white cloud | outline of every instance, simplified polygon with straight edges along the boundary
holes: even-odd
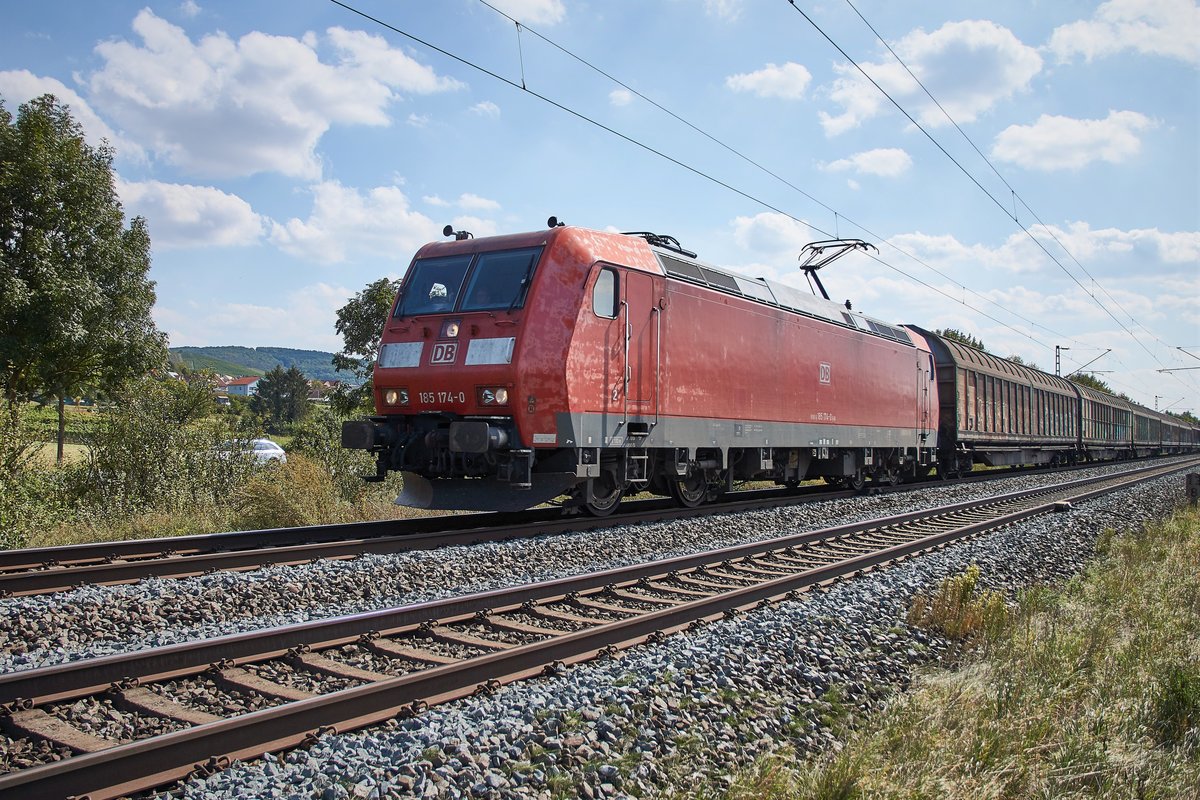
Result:
[[[1044,170],[1079,169],[1095,161],[1103,161],[1119,164],[1140,153],[1141,143],[1137,133],[1158,126],[1155,121],[1139,113],[1131,111],[1110,111],[1107,118],[1099,120],[1083,120],[1060,116],[1041,115],[1032,126],[1011,125],[997,135],[992,150],[993,157],[1032,169]]]
[[[772,212],[763,212],[751,217],[739,216],[733,220],[733,230],[735,240],[743,250],[753,252],[795,259],[805,244],[814,240],[814,230],[808,226],[781,214]]]
[[[196,175],[231,176],[273,171],[296,177],[316,178],[322,169],[315,146],[333,124],[387,126],[390,122],[387,106],[403,93],[425,94],[459,88],[459,82],[439,76],[378,36],[331,27],[321,39],[309,34],[302,39],[251,32],[235,41],[223,33],[208,34],[194,43],[183,30],[144,8],[134,19],[133,29],[142,42],[115,40],[100,42],[95,51],[105,65],[86,79],[93,104],[155,155]],[[322,42],[335,54],[332,62],[323,61],[316,49]]]
[[[742,8],[743,0],[704,0],[705,13],[710,16],[729,21],[736,20],[740,15]]]
[[[459,196],[458,206],[464,210],[487,211],[499,210],[501,207],[498,202],[470,193],[465,193]]]
[[[467,230],[477,237],[493,236],[498,233],[497,224],[493,221],[470,215],[462,215],[452,218],[452,224],[455,230]]]
[[[429,205],[437,207],[446,207],[451,206],[449,202],[436,195],[430,196],[423,196],[422,201]]]
[[[490,101],[482,101],[469,108],[470,112],[480,116],[494,117],[499,117],[501,112],[499,106]]]
[[[56,79],[39,77],[26,70],[0,71],[0,94],[4,97],[7,109],[15,116],[19,105],[47,93],[52,94],[61,102],[67,105],[72,116],[82,127],[85,140],[94,147],[106,140],[113,146],[117,157],[140,161],[144,160],[145,152],[138,144],[119,135],[110,128],[81,96]]]
[[[614,106],[619,107],[629,105],[632,100],[633,96],[631,92],[623,88],[619,88],[610,92],[609,97],[610,103]]]
[[[1036,50],[1023,44],[1008,29],[989,21],[971,20],[947,23],[931,34],[917,28],[892,47],[958,123],[971,122],[1003,100],[1028,89],[1031,80],[1042,69],[1042,60]],[[837,64],[835,69],[840,75],[828,90],[830,98],[843,107],[842,114],[819,113],[826,135],[837,135],[857,127],[892,104],[850,64]],[[892,96],[914,112],[922,124],[934,127],[950,124],[901,65],[889,56],[877,63],[862,63],[863,69]]]
[[[312,210],[307,220],[294,218],[284,223],[273,222],[270,241],[288,254],[323,263],[336,263],[360,256],[407,261],[418,246],[440,237],[440,226],[424,215],[411,210],[404,194],[395,186],[377,187],[363,193],[334,181],[327,181],[311,187],[314,199]]]
[[[237,196],[212,187],[163,183],[158,181],[126,182],[118,178],[117,190],[128,214],[145,216],[155,250],[200,247],[249,245],[258,242],[265,232],[267,220],[253,211],[249,203]]]
[[[793,100],[801,99],[812,77],[811,73],[802,65],[791,62],[787,62],[781,66],[771,63],[756,72],[732,75],[726,78],[726,86],[735,92],[752,92],[760,97],[774,97]]]
[[[508,15],[524,23],[552,25],[561,21],[565,16],[566,10],[562,0],[491,0],[492,4]]]
[[[837,160],[823,166],[826,171],[841,171],[852,170],[860,174],[867,174],[885,177],[896,177],[907,171],[912,166],[912,160],[905,150],[898,148],[881,148],[857,153],[847,158]]]
[[[422,114],[410,113],[405,122],[410,126],[417,128],[423,128],[427,127],[432,118],[427,114]]]
[[[199,15],[203,9],[193,0],[186,0],[179,6],[179,11],[181,15],[187,18],[193,18]]]
[[[1192,0],[1111,0],[1100,5],[1090,20],[1082,20],[1058,27],[1053,32],[1047,48],[1061,62],[1069,61],[1076,55],[1081,55],[1088,61],[1127,50],[1133,50],[1143,54],[1179,59],[1191,64],[1200,64],[1200,7]]]

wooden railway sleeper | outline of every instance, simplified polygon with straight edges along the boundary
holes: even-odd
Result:
[[[35,707],[15,711],[4,717],[3,726],[9,733],[21,738],[31,738],[48,742],[53,745],[66,748],[75,753],[89,753],[111,748],[117,743],[83,731],[40,708]]]

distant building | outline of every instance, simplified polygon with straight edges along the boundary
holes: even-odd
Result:
[[[249,396],[255,394],[257,390],[257,384],[262,378],[255,376],[249,376],[236,378],[228,382],[225,387],[226,393],[231,396]]]

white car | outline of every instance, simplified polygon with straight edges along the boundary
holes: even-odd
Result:
[[[219,451],[227,454],[238,453],[250,458],[258,465],[264,465],[274,462],[282,464],[287,462],[286,453],[280,445],[267,438],[260,438],[251,440],[230,440],[223,443]]]

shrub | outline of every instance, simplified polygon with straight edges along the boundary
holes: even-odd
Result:
[[[293,438],[288,448],[290,453],[297,453],[322,465],[328,472],[341,499],[352,503],[360,500],[371,485],[362,480],[362,476],[375,474],[375,459],[364,451],[343,449],[341,445],[341,423],[345,418],[326,408],[318,408],[306,419],[293,427]]]
[[[285,464],[271,464],[260,469],[237,490],[234,496],[234,505],[238,515],[237,524],[244,529],[262,529],[280,527],[297,527],[338,521],[340,505],[335,484],[326,469],[318,463],[301,455],[292,453]]]
[[[71,517],[75,499],[78,469],[27,465],[23,468],[0,474],[0,548],[8,549],[25,547],[45,530],[62,524]]]

